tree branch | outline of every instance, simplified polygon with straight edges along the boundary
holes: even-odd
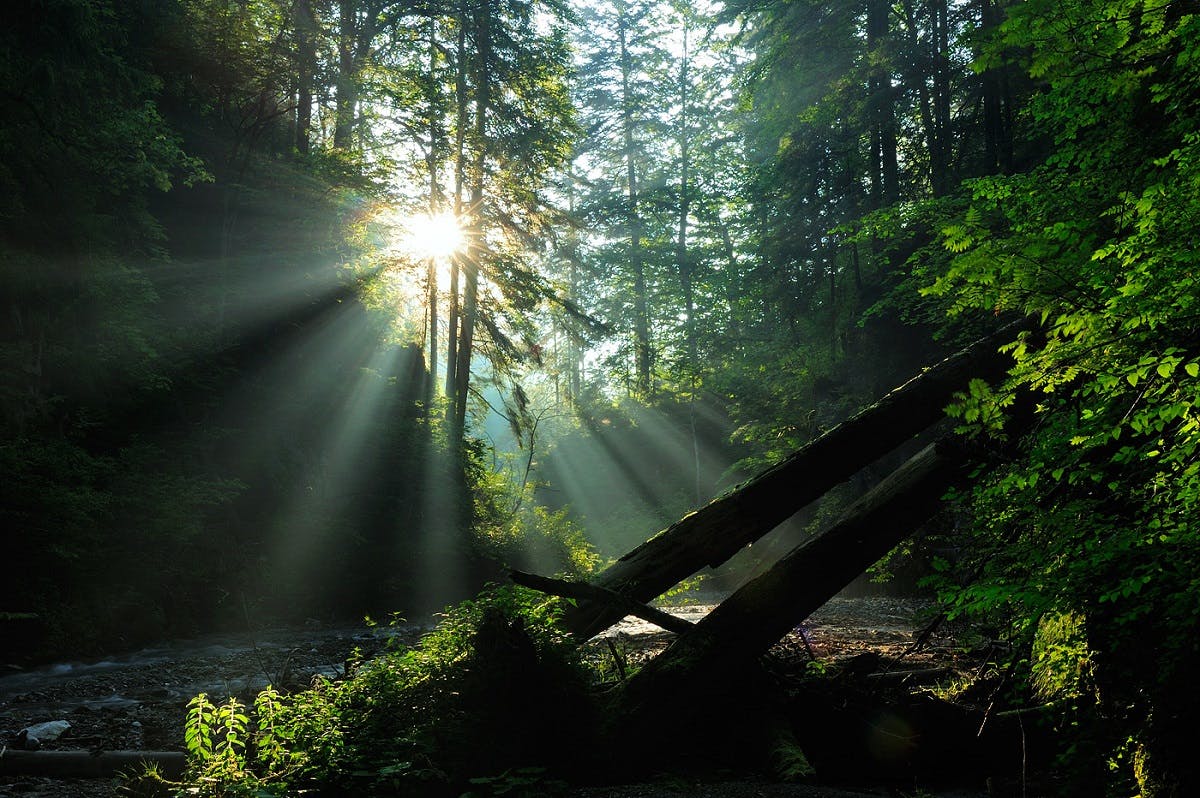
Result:
[[[555,579],[519,571],[513,569],[510,573],[510,579],[515,583],[545,593],[566,598],[586,600],[608,605],[625,614],[634,616],[677,634],[683,634],[693,629],[694,624],[665,612],[628,598],[611,590],[586,583]]]

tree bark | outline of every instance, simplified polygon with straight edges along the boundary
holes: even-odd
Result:
[[[179,779],[187,766],[187,757],[183,752],[160,751],[118,751],[96,752],[82,750],[76,751],[28,751],[4,750],[0,755],[0,774],[9,775],[43,776],[53,778],[102,778],[111,777],[123,772],[138,772],[147,764],[157,765],[161,774],[168,779]]]
[[[943,494],[965,472],[966,450],[948,437],[926,447],[851,506],[822,534],[793,549],[768,571],[747,583],[646,666],[628,684],[623,699],[628,718],[673,711],[675,700],[690,700],[753,662],[783,636],[905,538],[940,507]]]
[[[686,517],[625,555],[598,576],[594,583],[645,603],[707,565],[714,568],[869,463],[940,419],[953,392],[964,389],[971,378],[996,379],[1013,363],[1008,355],[999,353],[997,348],[1031,325],[1029,319],[1010,324],[920,374],[863,411],[793,453],[782,462]],[[582,602],[564,617],[565,627],[583,640],[610,626],[621,617],[608,608]]]
[[[693,259],[688,249],[688,226],[692,200],[690,183],[691,149],[690,111],[692,90],[690,75],[689,22],[685,17],[683,24],[682,50],[680,58],[679,95],[680,110],[677,138],[680,154],[680,178],[676,247],[676,261],[684,303],[687,362],[686,370],[690,388],[688,396],[693,462],[693,482],[695,502],[699,504],[703,501],[700,445],[697,433],[695,408],[699,369],[694,280],[695,274]]]
[[[934,112],[934,101],[931,97],[927,84],[925,70],[929,68],[928,59],[924,58],[919,25],[914,0],[904,0],[901,6],[904,16],[906,34],[911,55],[909,66],[910,73],[907,80],[917,88],[917,105],[929,160],[929,174],[930,184],[935,196],[942,195],[941,185],[943,178],[943,163],[940,151],[941,144]]]
[[[679,200],[676,245],[676,264],[679,273],[686,317],[685,334],[688,359],[688,370],[693,379],[693,388],[698,367],[697,356],[697,334],[695,320],[695,309],[693,265],[688,249],[688,223],[691,210],[690,159],[690,110],[691,100],[689,37],[689,29],[686,19],[683,27],[682,52],[680,58],[679,94],[680,112],[677,137],[680,154]]]
[[[896,199],[898,188],[898,159],[894,99],[889,68],[878,64],[872,68],[868,83],[871,107],[871,180],[873,207],[878,208],[888,205]],[[890,5],[884,0],[869,0],[866,23],[867,47],[869,53],[882,57],[887,40],[890,34]]]
[[[936,158],[932,172],[932,186],[935,196],[944,196],[953,184],[951,169],[953,140],[951,136],[952,114],[950,47],[949,29],[950,25],[948,0],[932,0],[930,15],[933,29],[931,39],[933,74],[933,109],[936,145],[935,152],[930,154]]]
[[[467,11],[464,4],[458,8],[458,28],[456,40],[455,87],[454,199],[454,215],[461,225],[464,218],[464,196],[466,163],[465,142],[469,100],[467,82],[467,50],[466,43]],[[445,393],[447,400],[447,422],[451,424],[456,417],[458,346],[460,334],[460,276],[466,254],[456,253],[451,257],[449,295]]]
[[[443,211],[438,168],[440,156],[439,144],[441,140],[439,124],[441,107],[437,77],[438,55],[436,19],[431,15],[428,21],[429,50],[428,55],[429,74],[426,89],[428,108],[428,134],[427,167],[429,175],[429,213],[431,220]],[[436,393],[438,366],[438,294],[436,257],[430,255],[427,267],[427,296],[429,319],[428,329],[429,375],[425,400],[426,420],[432,420],[433,404]]]
[[[466,430],[466,408],[468,399],[475,326],[477,321],[479,272],[486,253],[484,238],[483,205],[487,150],[487,121],[491,111],[491,9],[488,2],[482,2],[476,8],[474,21],[476,49],[474,65],[475,99],[474,134],[470,202],[468,211],[470,215],[469,240],[467,257],[463,263],[464,292],[461,314],[461,330],[457,353],[454,416],[450,425],[450,442],[452,446],[461,446]]]
[[[1004,67],[992,66],[982,72],[984,142],[985,146],[985,166],[988,171],[1006,173],[1012,170],[1011,119],[1007,118],[1006,110],[1011,108],[1008,94],[1007,79]],[[980,0],[979,24],[986,35],[990,35],[1003,22],[1004,14],[1000,4],[991,0]]]
[[[295,0],[293,11],[296,32],[298,74],[298,91],[296,115],[296,127],[294,144],[298,153],[302,156],[309,155],[313,104],[314,100],[313,87],[316,71],[316,48],[314,40],[316,33],[316,23],[312,10],[310,0]]]
[[[356,47],[358,9],[356,0],[342,0],[339,4],[338,61],[336,80],[334,147],[339,150],[348,150],[351,146],[358,99]]]
[[[636,389],[643,398],[651,393],[651,353],[649,317],[643,245],[643,232],[639,209],[639,191],[636,167],[632,86],[633,63],[628,38],[630,31],[625,2],[618,5],[618,32],[620,64],[622,79],[622,120],[627,186],[627,223],[629,235],[629,262],[634,281],[633,289]]]
[[[358,133],[360,120],[359,107],[363,69],[372,54],[374,41],[379,31],[379,16],[386,3],[379,0],[338,0],[339,22],[337,41],[338,66],[335,82],[336,89],[334,143],[335,149],[348,151],[360,143]]]

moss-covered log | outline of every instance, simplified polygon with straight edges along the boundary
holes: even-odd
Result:
[[[1012,358],[998,349],[1032,324],[1028,319],[1012,323],[921,373],[871,406],[802,447],[780,463],[685,517],[619,559],[592,582],[600,587],[623,594],[636,602],[648,602],[706,566],[716,567],[854,473],[939,420],[954,392],[964,389],[972,378],[996,379],[1012,364]],[[584,640],[618,621],[622,614],[609,604],[582,602],[564,617],[566,628]]]
[[[0,754],[0,775],[43,776],[53,778],[107,778],[122,773],[138,773],[148,765],[156,766],[160,774],[167,778],[176,779],[182,776],[187,764],[185,753],[169,751],[103,751],[97,752],[80,750],[62,751],[27,751],[3,750]]]
[[[740,673],[760,655],[907,536],[937,510],[946,491],[963,472],[965,453],[961,445],[947,439],[927,446],[849,508],[821,534],[792,550],[768,571],[744,585],[640,671],[624,688],[624,715],[629,718],[664,717],[697,696],[707,695]]]

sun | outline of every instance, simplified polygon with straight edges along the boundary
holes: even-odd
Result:
[[[420,213],[402,217],[397,220],[398,233],[397,240],[398,248],[418,258],[444,259],[462,251],[466,244],[465,234],[458,219],[453,213],[445,212],[436,214]]]

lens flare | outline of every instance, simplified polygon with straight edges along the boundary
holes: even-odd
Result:
[[[459,220],[453,213],[444,212],[436,214],[422,213],[400,216],[389,222],[394,231],[396,248],[416,258],[444,259],[464,250],[466,245],[465,235]]]

